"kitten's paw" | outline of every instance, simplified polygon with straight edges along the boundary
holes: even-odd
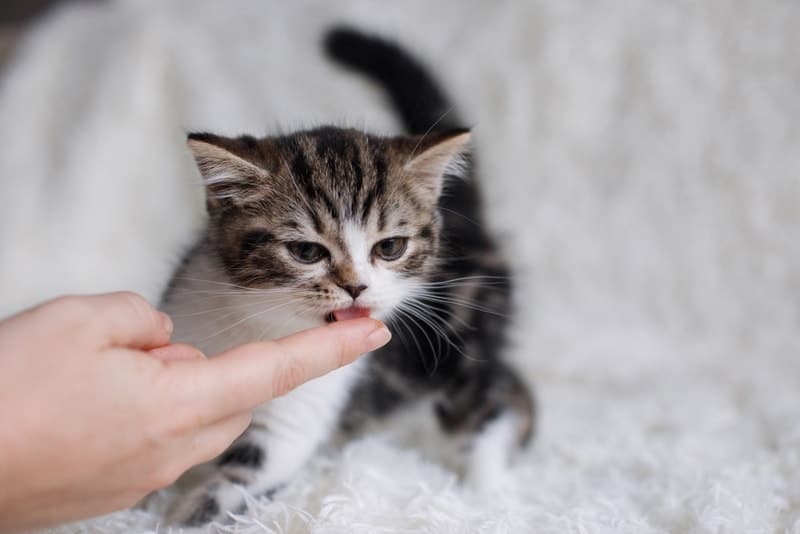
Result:
[[[501,459],[496,458],[483,459],[479,462],[471,461],[463,480],[464,484],[469,488],[478,493],[494,493],[504,488],[512,480],[510,464],[506,459]]]
[[[178,498],[167,515],[167,522],[174,525],[191,526],[199,526],[214,522],[224,523],[228,518],[228,512],[240,510],[244,505],[246,488],[220,477],[212,481],[201,485]]]
[[[211,495],[204,494],[195,498],[187,499],[182,499],[178,506],[170,512],[167,519],[169,524],[184,526],[200,526],[220,519],[220,507],[215,497]]]
[[[505,414],[486,424],[483,430],[475,437],[468,457],[465,481],[467,485],[480,492],[492,492],[503,488],[511,478],[511,460],[517,448],[519,422],[513,414]]]

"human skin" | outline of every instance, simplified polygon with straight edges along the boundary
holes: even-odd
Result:
[[[351,320],[312,329],[278,340],[244,345],[208,359],[190,345],[169,345],[172,322],[135,293],[122,292],[102,295],[61,297],[25,311],[0,322],[0,532],[14,532],[97,515],[133,505],[149,492],[169,485],[188,468],[216,457],[249,426],[251,409],[388,342],[390,335],[383,323],[370,319]]]

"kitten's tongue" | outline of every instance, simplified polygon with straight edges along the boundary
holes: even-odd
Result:
[[[370,308],[351,307],[349,308],[337,310],[332,312],[334,317],[336,321],[342,321],[352,319],[368,317],[370,316]]]

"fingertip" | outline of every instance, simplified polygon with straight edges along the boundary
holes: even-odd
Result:
[[[349,337],[361,339],[361,350],[359,355],[365,353],[375,350],[385,345],[391,340],[392,334],[384,323],[379,320],[371,318],[359,318],[333,323],[327,327],[330,328],[340,330]]]
[[[171,320],[170,316],[163,312],[159,311],[159,319],[162,327],[170,337],[174,330],[174,325],[172,320]]]
[[[392,339],[392,334],[385,324],[379,321],[375,321],[376,325],[373,331],[368,334],[365,340],[365,352],[373,351],[387,344]]]

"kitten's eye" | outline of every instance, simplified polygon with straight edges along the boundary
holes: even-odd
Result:
[[[399,259],[406,250],[408,239],[403,237],[393,237],[378,242],[373,248],[373,254],[386,261],[391,261]]]
[[[327,249],[321,245],[311,242],[299,242],[291,242],[286,245],[288,250],[294,259],[302,263],[310,264],[315,263],[325,258],[329,257],[329,253]]]

